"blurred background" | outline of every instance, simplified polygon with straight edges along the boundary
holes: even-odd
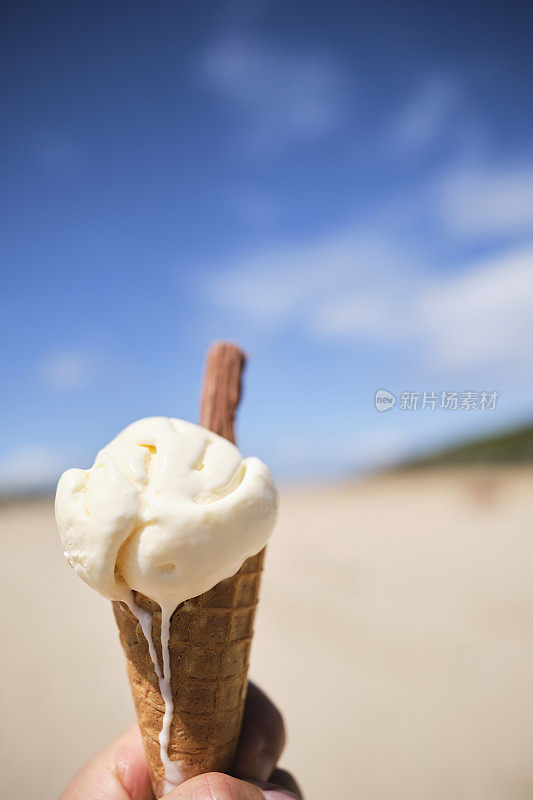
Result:
[[[250,354],[238,436],[243,453],[259,455],[271,466],[282,487],[281,525],[271,545],[251,672],[279,702],[288,720],[289,746],[283,763],[296,772],[309,800],[330,796],[407,800],[525,800],[533,797],[533,588],[530,581],[533,457],[533,193],[531,5],[523,2],[371,3],[225,0],[211,3],[6,3],[0,28],[2,72],[1,361],[0,521],[6,554],[0,565],[7,652],[0,667],[5,724],[0,759],[9,791],[52,799],[80,764],[133,717],[110,610],[64,567],[53,519],[52,488],[66,466],[90,466],[98,449],[135,418],[162,414],[196,420],[204,353],[213,338],[237,340]]]

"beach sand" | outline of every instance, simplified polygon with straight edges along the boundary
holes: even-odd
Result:
[[[341,485],[292,488],[283,490],[280,521],[269,548],[252,655],[251,675],[281,706],[288,724],[288,746],[281,762],[298,776],[307,799],[385,800],[525,800],[533,797],[533,468],[464,469],[386,476]],[[0,509],[1,536],[5,549],[0,568],[0,589],[3,612],[1,765],[4,797],[53,800],[80,764],[135,718],[110,604],[80,582],[63,561],[50,500],[6,503]]]

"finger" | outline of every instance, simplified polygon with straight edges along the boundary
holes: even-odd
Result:
[[[278,768],[273,771],[268,783],[258,783],[263,792],[264,796],[269,800],[302,800],[303,796],[301,789],[292,775],[287,771]]]
[[[221,773],[208,773],[190,779],[185,782],[165,796],[165,800],[265,800],[265,796],[261,790],[251,784]]]
[[[285,742],[285,730],[282,716],[278,709],[256,685],[249,683],[248,688],[241,733],[235,759],[233,773],[239,777],[259,781],[264,781],[268,780],[283,750]]]
[[[137,724],[129,728],[90,760],[71,781],[60,796],[59,800],[92,800],[96,797],[100,800],[153,800],[148,771],[141,737]]]

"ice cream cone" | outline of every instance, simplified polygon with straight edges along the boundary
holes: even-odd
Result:
[[[235,345],[216,343],[209,351],[201,407],[201,426],[175,418],[149,417],[130,424],[97,454],[93,468],[67,470],[60,478],[56,495],[56,518],[67,562],[85,582],[112,601],[127,664],[129,679],[155,794],[159,798],[190,777],[209,771],[231,771],[244,709],[249,654],[264,551],[277,516],[277,495],[270,471],[257,457],[243,458],[235,446],[234,422],[240,395],[245,356]]]
[[[126,659],[129,680],[149,766],[154,793],[159,798],[176,785],[191,777],[210,771],[231,772],[240,730],[246,693],[248,662],[264,554],[264,549],[247,560],[235,575],[216,584],[212,589],[179,605],[170,618],[168,645],[167,682],[160,680],[164,670],[161,631],[162,612],[157,604],[138,592],[134,592],[135,604],[131,607],[121,602],[112,602]],[[229,440],[235,442],[234,420],[241,393],[241,377],[246,357],[236,346],[217,342],[210,350],[207,361],[200,415],[202,425]],[[166,740],[164,717],[174,706]]]
[[[210,590],[184,603],[171,616],[169,648],[171,674],[170,683],[174,708],[167,753],[182,780],[210,771],[231,771],[241,724],[245,698],[250,645],[264,554],[264,550],[248,559],[234,576],[222,581]],[[165,769],[161,759],[159,736],[162,728],[165,705],[158,678],[140,622],[126,604],[114,601],[113,607],[126,659],[128,675],[151,775],[155,795],[159,798],[171,788],[165,781]],[[162,668],[161,635],[161,611],[157,605],[136,592],[136,605],[152,613],[152,639]]]

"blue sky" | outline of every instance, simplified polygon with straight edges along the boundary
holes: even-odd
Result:
[[[413,453],[531,419],[533,350],[533,189],[531,8],[528,3],[327,3],[250,0],[212,3],[11,3],[0,35],[3,66],[1,303],[2,363],[0,486],[3,490],[50,483],[66,465],[88,466],[99,448],[129,422],[141,416],[163,414],[195,419],[204,351],[215,337],[239,341],[250,354],[239,432],[242,450],[262,456],[282,478],[341,474],[369,469]],[[375,411],[374,392],[382,387],[392,391],[499,391],[495,411]]]

